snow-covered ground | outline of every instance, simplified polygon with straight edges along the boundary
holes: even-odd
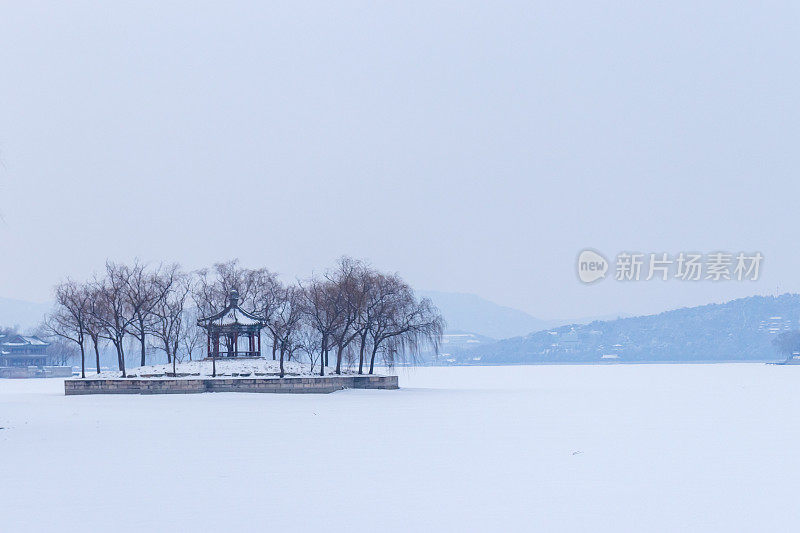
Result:
[[[800,525],[797,489],[800,483],[800,366],[727,365],[642,365],[425,368],[401,372],[399,391],[349,390],[328,395],[214,394],[175,396],[64,396],[62,380],[0,380],[0,529],[4,531],[266,531],[275,529],[345,531],[793,531]]]
[[[216,362],[216,371],[217,377],[279,377],[280,368],[279,362],[266,358],[245,358],[235,359],[219,358]],[[177,375],[188,379],[200,377],[209,378],[213,375],[212,361],[201,360],[196,361],[177,363],[175,369]],[[161,364],[127,369],[127,377],[166,377],[168,373],[173,373],[173,364]],[[308,364],[300,363],[293,361],[284,361],[284,371],[286,376],[294,376],[315,377],[319,375],[320,369],[318,365],[312,367]],[[119,371],[110,370],[97,373],[87,371],[85,379],[118,379],[123,374]],[[326,367],[325,376],[334,374],[335,367]],[[353,374],[356,370],[343,368],[342,374]]]

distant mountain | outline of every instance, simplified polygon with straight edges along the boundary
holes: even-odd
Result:
[[[48,303],[37,303],[0,297],[0,326],[7,327],[12,327],[16,326],[23,332],[36,328],[42,321],[43,317],[52,310],[52,304]]]
[[[554,321],[543,320],[532,316],[523,311],[516,309],[499,305],[473,294],[440,292],[434,291],[418,291],[418,295],[430,298],[439,309],[447,322],[447,333],[468,332],[494,339],[503,339],[523,335],[552,326]]]
[[[563,326],[475,347],[465,347],[449,355],[451,362],[466,364],[486,364],[595,361],[620,362],[671,361],[775,360],[780,358],[771,342],[778,333],[800,328],[800,294],[785,294],[780,296],[756,296],[735,300],[722,304],[714,304],[668,311],[660,314]]]

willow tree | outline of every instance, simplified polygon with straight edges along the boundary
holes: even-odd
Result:
[[[302,288],[304,318],[309,326],[316,330],[319,336],[320,364],[320,375],[325,376],[325,368],[328,362],[328,354],[333,336],[340,327],[346,311],[342,301],[342,295],[335,283],[325,278],[311,278]]]
[[[150,332],[152,336],[158,340],[158,347],[166,353],[167,363],[173,363],[173,373],[175,373],[179,349],[182,341],[185,337],[188,329],[193,326],[188,321],[189,317],[186,312],[186,306],[191,288],[190,279],[176,268],[155,278],[158,289],[163,295],[158,301],[152,310],[151,328]]]
[[[303,314],[303,293],[301,289],[295,286],[289,286],[282,289],[280,297],[276,299],[277,304],[268,323],[270,329],[279,346],[279,358],[280,378],[285,376],[284,362],[286,355],[291,353],[300,342],[299,336]]]
[[[92,317],[97,323],[100,329],[100,336],[110,341],[115,348],[117,355],[119,369],[123,377],[127,377],[126,370],[124,347],[124,341],[137,317],[135,311],[131,306],[126,290],[130,281],[131,269],[127,266],[107,261],[105,276],[95,279],[93,286],[97,298]]]
[[[50,333],[77,344],[80,350],[81,360],[81,377],[85,379],[85,338],[89,329],[90,311],[90,300],[93,294],[86,287],[70,280],[66,280],[58,285],[55,290],[56,309],[45,321],[46,328]]]
[[[343,354],[353,341],[360,336],[359,320],[363,312],[368,296],[367,292],[369,285],[366,281],[370,276],[370,270],[364,262],[347,257],[342,257],[334,270],[326,274],[326,278],[336,290],[336,296],[332,304],[341,306],[341,317],[331,335],[331,340],[336,349],[336,361],[335,374],[341,374]]]
[[[373,374],[376,356],[382,349],[390,351],[391,357],[388,361],[393,364],[395,355],[405,358],[408,353],[413,359],[422,347],[429,346],[437,352],[444,328],[445,321],[430,299],[417,300],[411,288],[397,275],[382,276],[376,290],[386,295],[375,311],[375,315],[368,329],[369,342],[371,350],[369,374]]]

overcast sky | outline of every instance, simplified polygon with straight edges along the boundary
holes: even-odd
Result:
[[[59,278],[86,278],[107,260],[177,261],[192,269],[237,256],[247,266],[266,266],[290,278],[322,269],[343,253],[365,258],[378,267],[399,272],[419,289],[473,293],[545,318],[651,312],[748,295],[800,290],[798,215],[800,16],[795,2],[433,2],[293,2],[52,2],[3,2],[0,13],[0,296],[45,302]],[[588,287],[576,279],[575,256],[587,246],[604,252],[759,251],[765,256],[761,282],[617,282],[610,278]]]

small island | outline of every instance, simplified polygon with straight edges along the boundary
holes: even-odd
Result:
[[[149,268],[136,262],[133,266],[107,263],[105,276],[83,284],[68,280],[56,288],[57,309],[46,321],[51,334],[75,343],[81,354],[80,377],[65,380],[65,395],[102,394],[162,394],[219,392],[328,393],[343,389],[398,389],[398,376],[375,374],[376,368],[392,368],[395,362],[414,362],[421,347],[437,350],[445,321],[427,298],[417,299],[412,289],[398,275],[379,272],[362,261],[342,257],[336,267],[308,280],[285,285],[270,270],[240,268],[236,260],[214,265],[214,269],[185,273],[176,265]],[[99,344],[104,341],[116,351],[118,370],[101,370]],[[126,347],[132,344],[140,349],[140,366],[133,368],[126,367]],[[90,340],[95,353],[95,374],[86,373],[85,345]],[[153,348],[160,357],[162,364],[153,364]],[[262,350],[262,340],[266,340],[267,355]]]

